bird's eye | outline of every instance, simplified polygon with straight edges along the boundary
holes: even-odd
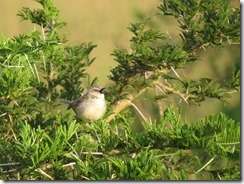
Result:
[[[100,92],[102,90],[99,88],[94,88],[95,93],[96,92]]]

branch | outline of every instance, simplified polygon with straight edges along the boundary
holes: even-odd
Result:
[[[158,81],[154,81],[153,83],[155,83],[153,84],[159,88],[161,88],[162,91],[167,91],[177,95],[181,97],[185,102],[185,103],[189,105],[189,102],[187,101],[189,98],[190,97],[195,98],[197,97],[191,94],[183,93],[181,93],[181,92],[170,87],[163,84]]]
[[[111,115],[106,118],[106,121],[109,122],[115,117],[124,109],[132,105],[133,107],[133,101],[140,95],[145,92],[145,90],[149,87],[144,87],[138,92],[133,93],[129,95],[125,98],[121,100],[116,101],[112,106],[113,112]],[[189,105],[188,101],[187,101],[189,97],[193,97],[193,95],[185,94],[182,93],[170,87],[164,85],[158,81],[154,81],[153,83],[156,87],[162,91],[166,91],[171,92],[174,94],[176,94],[179,96]],[[171,69],[172,70],[173,70],[175,74],[179,79],[180,77],[173,68],[172,66]],[[142,116],[142,117],[144,120],[146,119]],[[170,70],[166,71],[168,73],[169,71]],[[130,77],[129,79],[131,79]]]
[[[137,93],[128,95],[127,98],[117,101],[112,105],[113,111],[113,113],[109,116],[106,118],[107,123],[108,122],[109,122],[113,119],[124,109],[132,105],[133,104],[132,102],[139,96],[143,93],[144,93],[147,88],[148,87],[146,87],[142,89]]]

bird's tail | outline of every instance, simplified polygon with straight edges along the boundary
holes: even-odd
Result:
[[[64,104],[70,104],[72,102],[68,100],[61,99],[60,102]]]

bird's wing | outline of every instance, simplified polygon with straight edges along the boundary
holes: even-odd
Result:
[[[70,103],[69,104],[68,109],[77,107],[80,103],[81,103],[86,99],[88,98],[88,95],[85,95],[77,99]]]

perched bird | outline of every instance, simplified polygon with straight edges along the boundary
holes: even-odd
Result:
[[[78,117],[82,119],[91,121],[92,120],[96,120],[100,118],[105,114],[106,108],[106,102],[104,92],[105,92],[105,88],[101,88],[100,86],[96,85],[92,86],[91,86],[85,95],[77,99],[72,102],[67,100],[63,100],[62,102],[68,104],[69,104],[67,110],[72,108],[74,110]]]

